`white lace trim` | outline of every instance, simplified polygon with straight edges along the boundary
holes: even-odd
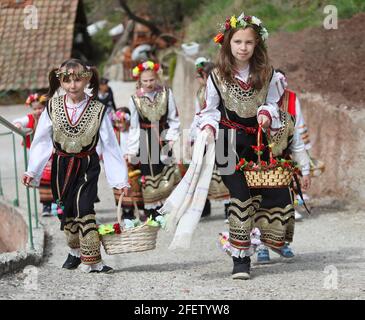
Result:
[[[79,267],[82,272],[88,273],[92,271],[101,271],[103,269],[104,263],[102,262],[100,262],[96,264],[86,265],[82,263],[81,263]]]
[[[77,249],[70,249],[70,252],[69,253],[73,256],[79,258],[81,257],[80,253],[80,249],[79,248]]]

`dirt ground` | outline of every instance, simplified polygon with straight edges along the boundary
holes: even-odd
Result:
[[[296,33],[278,33],[269,38],[269,53],[275,68],[279,68],[286,72],[290,87],[297,92],[319,93],[335,106],[347,106],[351,109],[363,109],[365,104],[365,95],[363,88],[365,81],[365,39],[364,35],[365,25],[365,13],[360,13],[347,20],[339,20],[337,30],[327,30],[322,27],[306,29]]]

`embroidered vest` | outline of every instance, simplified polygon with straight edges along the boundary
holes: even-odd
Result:
[[[241,118],[248,118],[255,117],[257,112],[258,107],[264,104],[267,97],[270,81],[269,79],[262,89],[258,90],[253,89],[251,86],[246,89],[242,88],[237,81],[229,82],[222,77],[219,73],[218,69],[214,69],[211,74],[214,83],[219,91],[221,97],[223,101],[224,107],[231,111],[235,113]]]
[[[167,113],[168,107],[168,97],[169,93],[168,89],[164,87],[162,90],[157,92],[153,101],[151,101],[148,97],[144,96],[139,96],[136,94],[132,96],[134,102],[137,109],[138,113],[143,120],[147,120],[151,122],[161,121],[159,120]]]
[[[95,100],[90,99],[87,104],[84,110],[75,124],[72,125],[67,113],[65,101],[66,96],[61,96],[56,98],[52,98],[48,103],[47,110],[53,125],[53,142],[54,146],[57,150],[72,154],[83,152],[95,148],[99,138],[99,131],[102,119],[105,112],[105,106],[101,103]]]
[[[282,125],[281,127],[275,135],[269,138],[269,143],[272,144],[272,151],[274,157],[282,155],[283,153],[288,147],[292,141],[292,138],[294,134],[295,124],[295,99],[296,97],[294,93],[286,89],[279,103],[280,113],[280,118]]]

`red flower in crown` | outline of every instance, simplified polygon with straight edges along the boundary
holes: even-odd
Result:
[[[35,101],[37,101],[39,97],[38,94],[32,94],[30,95],[29,95],[25,103],[28,107],[30,105]]]
[[[155,63],[154,65],[154,69],[153,67],[154,71],[158,72],[157,71],[159,70],[160,66],[158,63]]]
[[[224,39],[224,34],[221,32],[219,33],[215,36],[214,41],[216,43],[222,44]]]

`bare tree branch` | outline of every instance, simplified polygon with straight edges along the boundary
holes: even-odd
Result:
[[[142,24],[147,26],[151,30],[153,34],[158,35],[160,35],[162,32],[157,26],[150,21],[144,19],[135,15],[130,9],[127,4],[127,1],[123,0],[119,0],[119,2],[121,6],[124,10],[130,19],[131,19]]]

